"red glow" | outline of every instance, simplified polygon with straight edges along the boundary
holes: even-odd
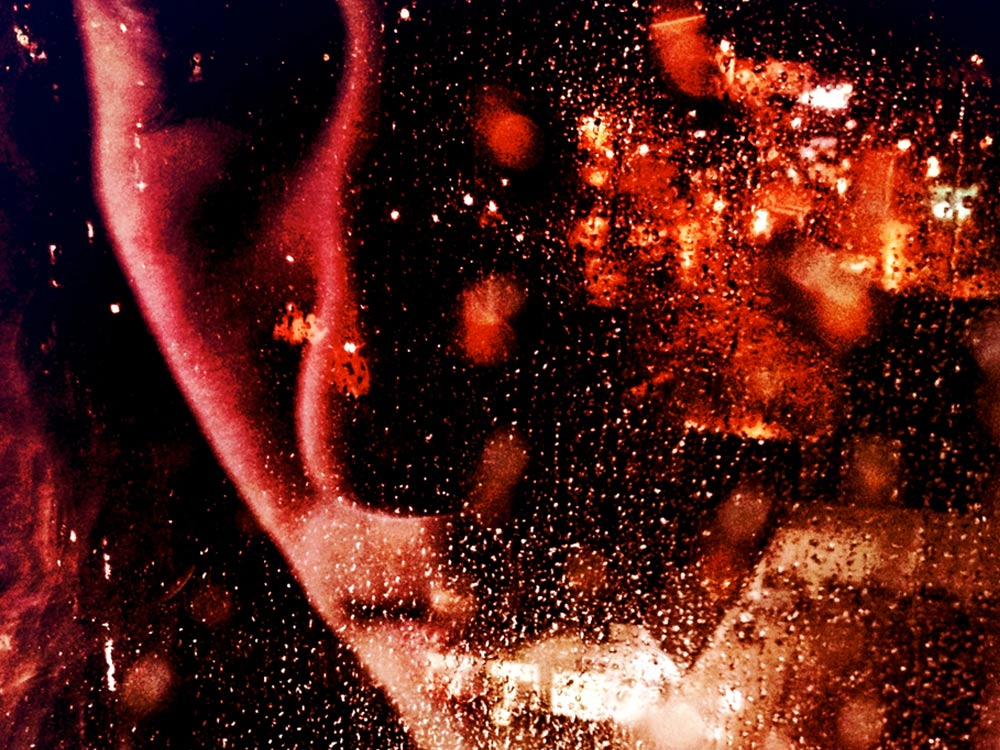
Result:
[[[539,149],[539,141],[537,129],[532,121],[524,115],[510,112],[501,112],[481,125],[487,145],[494,160],[501,166],[516,169],[527,169],[537,161]]]
[[[482,94],[476,111],[475,128],[493,161],[501,167],[517,170],[526,170],[535,165],[541,154],[541,141],[538,129],[531,118],[519,111],[514,93],[494,86]]]
[[[704,16],[699,14],[665,18],[651,25],[650,29],[660,61],[666,74],[684,93],[694,96],[704,96],[715,92],[715,55],[704,28]]]
[[[477,365],[496,365],[509,357],[515,342],[514,331],[511,322],[523,303],[523,294],[513,278],[500,275],[492,275],[472,285],[463,293],[461,303],[461,319],[460,344],[466,357]]]

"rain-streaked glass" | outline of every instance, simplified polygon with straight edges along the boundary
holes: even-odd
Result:
[[[992,748],[1000,746],[1000,698],[995,639],[1000,353],[996,60],[987,6],[884,3],[444,0],[239,3],[83,0],[8,4],[0,12],[0,214],[2,333],[0,592],[0,745],[13,748],[714,748]]]

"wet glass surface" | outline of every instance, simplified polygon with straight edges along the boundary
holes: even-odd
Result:
[[[1000,741],[996,651],[998,366],[995,40],[986,32],[986,5],[629,2],[175,3],[85,1],[4,5],[0,162],[4,395],[0,403],[4,491],[0,513],[0,744],[6,747],[569,748],[992,748]]]

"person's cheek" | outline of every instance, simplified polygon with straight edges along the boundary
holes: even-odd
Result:
[[[344,223],[350,170],[360,153],[355,136],[371,74],[371,31],[355,9],[347,15],[352,24],[342,96],[328,103],[317,132],[269,130],[248,120],[239,129],[218,117],[179,117],[164,123],[162,113],[170,93],[164,62],[168,57],[150,15],[95,0],[78,3],[92,95],[97,190],[116,250],[173,374],[223,464],[264,524],[292,524],[312,505],[349,495],[339,468],[338,414],[366,387],[367,370],[360,355],[345,363],[345,357],[359,348],[352,291],[348,282],[350,256]],[[268,142],[303,140],[305,148]],[[343,375],[348,369],[356,375],[350,384]],[[293,320],[299,307],[303,321]]]
[[[258,362],[254,346],[254,325],[261,312],[245,308],[245,290],[258,286],[262,280],[244,277],[246,264],[232,248],[203,246],[192,225],[208,192],[223,181],[227,165],[241,141],[236,133],[216,123],[200,122],[153,128],[146,116],[158,112],[164,92],[159,41],[150,19],[141,13],[119,13],[99,1],[78,4],[90,82],[95,139],[94,158],[98,195],[117,252],[144,313],[178,383],[218,454],[238,485],[274,495],[279,491],[277,472],[264,466],[282,461],[282,450],[265,459],[264,446],[281,428],[278,415],[266,413],[265,363]]]
[[[94,153],[97,190],[119,259],[173,374],[219,458],[257,518],[286,557],[317,613],[353,648],[376,681],[385,689],[420,746],[458,747],[462,728],[427,695],[427,651],[457,627],[471,610],[448,604],[464,598],[447,582],[442,557],[448,521],[368,512],[346,484],[340,465],[345,450],[337,426],[343,412],[364,396],[368,375],[359,357],[347,363],[356,377],[344,379],[345,357],[358,342],[344,220],[350,168],[359,155],[356,138],[373,62],[371,20],[360,3],[343,3],[348,31],[348,63],[342,95],[330,108],[333,113],[304,156],[265,186],[251,134],[204,117],[167,124],[146,121],[164,103],[163,49],[150,17],[97,0],[82,0],[77,4],[89,73],[96,143]]]

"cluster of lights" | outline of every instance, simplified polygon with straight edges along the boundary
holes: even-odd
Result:
[[[708,408],[721,416],[692,416],[689,422],[702,428],[766,436],[794,433],[815,418],[813,430],[823,430],[833,405],[820,403],[827,396],[796,396],[810,391],[793,383],[829,372],[820,349],[803,342],[794,352],[777,339],[761,280],[774,272],[761,268],[759,248],[778,238],[794,238],[794,253],[779,271],[804,292],[818,336],[840,350],[871,331],[872,293],[992,294],[1000,283],[986,264],[981,240],[983,191],[958,153],[964,141],[954,133],[943,148],[924,132],[903,133],[888,143],[886,126],[861,120],[863,93],[851,80],[823,78],[807,63],[740,58],[732,41],[709,42],[701,15],[693,15],[652,24],[650,30],[665,73],[682,92],[702,98],[720,96],[733,103],[732,119],[744,134],[737,139],[705,126],[694,110],[670,119],[609,105],[581,114],[577,124],[581,184],[593,203],[569,229],[566,242],[575,249],[589,303],[601,307],[653,308],[666,296],[682,321],[664,340],[639,342],[651,352],[677,351],[677,362],[697,360],[692,349],[718,360],[714,377],[723,403]],[[785,382],[761,391],[754,363],[781,358]],[[716,343],[735,337],[720,320],[758,328],[758,334],[741,335],[747,353],[725,353]],[[672,269],[670,287],[651,284],[650,269],[657,265]],[[763,412],[779,412],[789,425],[772,423]],[[650,383],[662,381],[657,365],[650,364]],[[987,152],[993,139],[986,135],[978,145]]]

